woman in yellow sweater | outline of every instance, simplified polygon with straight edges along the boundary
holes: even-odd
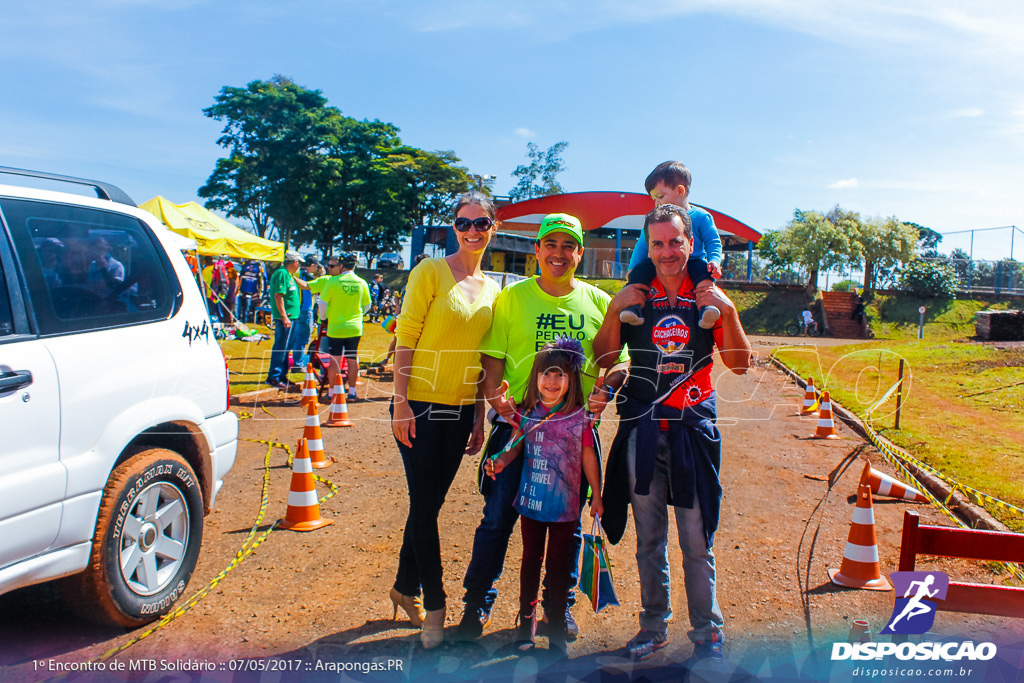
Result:
[[[464,454],[476,453],[482,445],[485,403],[478,391],[480,371],[479,344],[491,323],[492,305],[500,287],[481,271],[482,256],[496,228],[494,207],[489,198],[477,191],[462,195],[456,204],[454,226],[460,249],[448,257],[425,259],[411,271],[396,330],[395,393],[391,407],[392,429],[403,459],[409,491],[410,506],[395,580],[390,596],[396,611],[404,608],[414,626],[422,625],[421,640],[426,649],[441,643],[446,612],[437,518]]]

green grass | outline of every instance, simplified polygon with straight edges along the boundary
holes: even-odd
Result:
[[[724,291],[737,307],[745,331],[749,334],[770,334],[783,335],[787,325],[797,320],[801,311],[812,302],[804,292],[786,290],[748,291],[726,287]]]
[[[877,338],[896,339],[916,339],[920,320],[919,307],[923,305],[927,309],[924,316],[925,330],[925,339],[943,339],[951,336],[970,337],[974,335],[974,317],[978,311],[990,308],[1007,308],[1006,302],[991,305],[979,300],[932,300],[879,294],[866,308]]]
[[[893,429],[895,399],[891,399],[874,413],[873,425],[880,433],[916,457],[954,479],[1024,509],[1024,486],[1020,473],[1024,468],[1024,448],[1021,444],[1024,425],[1024,385],[1008,386],[1024,380],[1024,349],[1001,350],[993,346],[955,340],[956,314],[964,308],[953,307],[935,316],[951,315],[949,322],[937,322],[924,340],[891,340],[831,347],[783,347],[775,351],[776,356],[803,377],[814,376],[818,389],[828,389],[838,402],[864,419],[866,409],[897,381],[900,357],[905,360],[905,387],[900,430]],[[989,505],[988,511],[1018,532],[1024,531],[1024,516]],[[938,338],[944,328],[946,338]]]

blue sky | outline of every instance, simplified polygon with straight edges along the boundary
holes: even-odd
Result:
[[[395,123],[406,143],[428,149],[453,149],[472,172],[497,175],[496,192],[506,193],[529,140],[544,148],[562,139],[569,142],[562,182],[567,191],[614,190],[641,191],[645,175],[663,159],[682,159],[694,172],[692,200],[730,214],[762,231],[783,226],[796,208],[826,210],[837,204],[867,215],[896,216],[944,232],[1024,223],[1024,4],[1014,1],[680,0],[661,3],[443,0],[439,2],[318,0],[284,2],[219,0],[44,0],[5,7],[0,55],[0,164],[110,180],[141,202],[159,193],[177,202],[191,201],[222,153],[215,143],[221,126],[201,114],[221,88],[281,74],[322,93],[347,115]],[[977,237],[975,255],[990,258],[1009,254],[1009,230]],[[1024,259],[1024,235],[1018,232],[1013,256]],[[967,237],[949,237],[942,247],[967,246]]]

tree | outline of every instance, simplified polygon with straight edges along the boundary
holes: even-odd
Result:
[[[951,251],[949,258],[950,262],[953,267],[960,285],[965,287],[971,284],[971,262],[970,255],[964,250],[960,248],[956,248]]]
[[[300,228],[308,223],[309,178],[321,162],[325,126],[337,114],[319,91],[307,89],[280,75],[268,81],[252,81],[245,88],[223,87],[214,105],[202,111],[206,116],[226,123],[217,144],[229,150],[229,156],[217,161],[214,172],[197,193],[207,200],[206,207],[225,211],[228,215],[249,219],[259,236],[267,236],[271,219],[287,244],[289,230]]]
[[[759,254],[768,261],[770,268],[782,270],[797,264],[808,271],[807,290],[812,295],[816,292],[819,272],[860,260],[861,252],[857,239],[860,231],[860,220],[857,214],[836,207],[826,215],[813,211],[795,210],[793,219],[781,230],[767,233],[758,243]]]
[[[396,250],[415,222],[435,221],[449,209],[455,196],[469,188],[469,178],[452,151],[429,152],[402,144],[397,126],[377,120],[357,120],[332,107],[318,91],[305,89],[280,76],[268,81],[253,81],[244,88],[224,87],[205,115],[226,122],[218,144],[229,149],[230,154],[217,162],[214,172],[200,191],[210,208],[222,209],[230,215],[248,218],[260,236],[265,236],[273,224],[285,241],[313,242],[325,256],[338,249],[366,251],[371,259],[383,252]]]
[[[921,258],[939,258],[938,245],[943,239],[943,235],[931,229],[912,222],[904,222],[905,225],[916,231],[918,243],[918,248]]]
[[[520,201],[533,198],[563,193],[562,187],[557,181],[557,175],[566,169],[561,155],[568,145],[567,141],[561,141],[556,143],[543,152],[532,142],[528,143],[527,152],[528,164],[517,166],[512,175],[518,179],[517,183],[509,193],[509,197],[514,201]]]
[[[894,217],[885,219],[877,218],[858,221],[855,239],[859,245],[864,264],[864,277],[863,286],[865,295],[869,293],[875,288],[879,270],[890,275],[897,265],[907,263],[915,259],[920,226],[899,221]]]
[[[229,157],[217,159],[214,171],[203,186],[199,190],[197,195],[206,199],[205,207],[223,211],[228,215],[249,220],[258,236],[267,237],[271,224],[268,206],[269,186],[253,159],[232,153]]]
[[[410,228],[407,200],[401,194],[403,190],[400,177],[394,166],[394,150],[400,146],[397,126],[379,121],[361,121],[338,114],[331,122],[326,135],[324,154],[311,180],[317,189],[309,199],[311,215],[310,223],[296,235],[302,240],[315,242],[324,254],[332,253],[334,249],[367,251],[371,256],[397,248],[402,235],[407,234]]]
[[[474,186],[473,178],[464,167],[458,165],[460,160],[452,150],[431,152],[409,147],[404,147],[396,151],[395,168],[403,177],[409,192],[408,200],[411,204],[410,209],[420,225],[446,224],[450,218],[451,209],[458,197]],[[477,189],[485,189],[481,182]]]
[[[907,291],[917,296],[950,299],[955,298],[956,282],[956,274],[952,266],[947,262],[943,261],[918,259],[907,264],[902,273],[902,288]]]

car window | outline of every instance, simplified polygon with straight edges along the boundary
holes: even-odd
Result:
[[[11,231],[29,287],[30,298],[42,334],[56,334],[122,325],[167,318],[171,311],[176,283],[169,275],[170,264],[143,223],[130,216],[102,210],[23,200],[0,200],[0,207]]]

